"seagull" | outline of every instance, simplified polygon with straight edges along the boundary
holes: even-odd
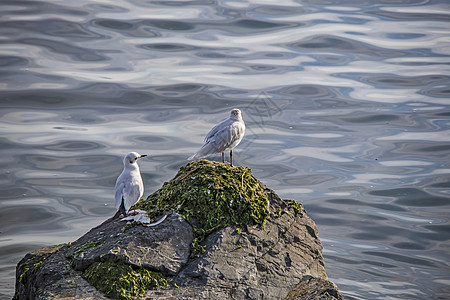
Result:
[[[148,155],[142,155],[136,152],[129,152],[124,158],[123,162],[124,168],[122,172],[116,181],[115,188],[115,205],[119,215],[127,216],[128,211],[137,201],[141,199],[144,191],[144,187],[139,167],[136,161],[140,158],[146,157]]]
[[[188,158],[188,160],[193,160],[198,159],[217,153],[222,153],[222,162],[225,162],[224,152],[230,151],[230,163],[233,167],[232,158],[232,151],[241,141],[245,133],[245,124],[242,118],[241,111],[238,109],[233,109],[229,118],[223,121],[211,129],[204,139],[204,145],[195,154]]]

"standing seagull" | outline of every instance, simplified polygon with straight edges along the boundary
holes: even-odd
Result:
[[[144,191],[144,187],[143,182],[141,176],[139,167],[137,163],[137,159],[148,156],[146,155],[141,155],[135,152],[129,152],[124,158],[123,162],[124,168],[120,176],[117,178],[115,188],[115,205],[119,215],[126,216],[128,211],[137,201],[141,199]]]
[[[242,118],[241,111],[238,109],[233,109],[229,118],[223,121],[211,129],[211,131],[206,135],[203,146],[195,154],[188,158],[188,160],[193,160],[205,157],[212,154],[218,153],[222,152],[222,161],[225,162],[224,156],[224,152],[230,151],[230,162],[232,167],[232,151],[241,141],[245,133],[245,124]]]

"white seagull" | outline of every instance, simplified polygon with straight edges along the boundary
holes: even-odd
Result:
[[[188,158],[188,160],[193,160],[202,158],[215,153],[222,153],[222,162],[225,162],[224,156],[224,152],[230,151],[230,162],[232,167],[232,151],[241,141],[245,133],[245,124],[242,118],[241,111],[238,109],[233,109],[229,118],[223,121],[211,129],[204,139],[204,145],[195,154]]]
[[[116,181],[115,190],[115,205],[119,215],[126,216],[128,211],[137,201],[141,199],[144,191],[144,187],[139,167],[136,161],[140,158],[148,156],[146,155],[141,155],[135,152],[130,152],[125,156],[123,161],[124,167],[122,172]]]

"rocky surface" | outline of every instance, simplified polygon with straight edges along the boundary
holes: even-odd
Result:
[[[288,294],[284,300],[314,299],[317,300],[331,300],[329,299],[344,300],[340,293],[336,285],[329,281],[322,278],[317,278],[310,276],[304,276],[300,282],[289,290]]]
[[[64,254],[68,246],[54,246],[52,247],[46,247],[27,254],[17,265],[16,278],[16,289],[14,299],[87,299],[107,299],[91,285],[81,277],[79,272],[77,272],[71,268],[70,263],[66,258]]]
[[[93,229],[68,247],[65,253],[66,258],[71,261],[71,265],[74,270],[83,271],[89,267],[93,262],[107,261],[118,262],[139,266],[170,275],[174,275],[178,273],[182,267],[187,263],[190,252],[190,245],[193,239],[192,227],[184,220],[173,213],[164,221],[163,225],[152,227],[147,227],[136,225],[129,225],[116,219],[110,219],[99,226]]]
[[[135,299],[221,299],[342,299],[337,287],[327,280],[317,227],[299,203],[282,200],[271,190],[260,184],[267,198],[270,215],[263,226],[247,224],[242,226],[230,225],[219,228],[208,235],[201,243],[202,254],[192,257],[193,221],[188,222],[176,213],[171,213],[162,223],[151,228],[136,223],[128,223],[112,218],[87,233],[71,244],[46,248],[27,254],[19,263],[17,267],[15,299]]]

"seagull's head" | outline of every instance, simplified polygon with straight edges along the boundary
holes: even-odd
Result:
[[[137,160],[140,158],[146,157],[148,155],[142,155],[136,152],[129,152],[124,158],[124,165],[125,167],[130,166],[137,166]]]
[[[241,111],[238,109],[236,108],[231,111],[230,118],[234,120],[238,120],[242,119]]]

